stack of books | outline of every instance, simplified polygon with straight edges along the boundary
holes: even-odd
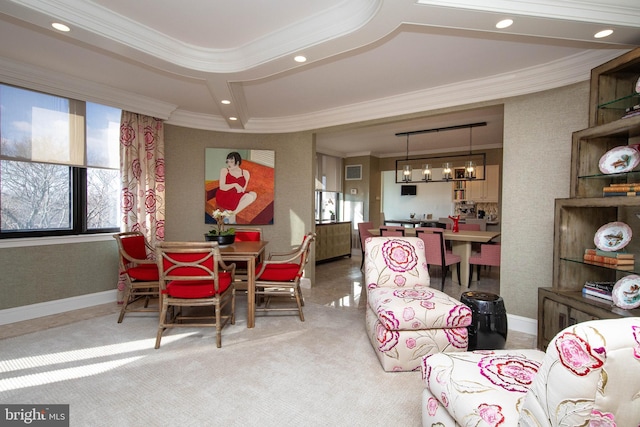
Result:
[[[635,263],[635,256],[633,253],[621,252],[609,252],[598,249],[586,249],[583,258],[584,261],[591,264],[601,265],[626,270],[633,270]]]
[[[586,281],[582,291],[582,295],[587,295],[599,298],[610,301],[612,301],[612,292],[615,282],[606,282]]]
[[[608,186],[603,188],[603,197],[628,196],[640,196],[640,183],[622,183],[620,184],[612,184]]]

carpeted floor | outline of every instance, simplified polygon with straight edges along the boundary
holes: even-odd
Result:
[[[306,321],[302,322],[295,316],[259,316],[254,329],[247,329],[244,314],[240,315],[236,325],[229,325],[223,330],[222,349],[215,348],[215,331],[211,329],[174,329],[166,332],[159,350],[153,349],[158,319],[152,316],[131,314],[119,325],[115,313],[7,339],[0,341],[0,400],[4,403],[70,403],[70,426],[327,426],[420,426],[421,386],[420,372],[384,373],[364,333],[363,310],[329,308],[308,302],[304,308]],[[239,298],[238,314],[246,311],[243,301]]]

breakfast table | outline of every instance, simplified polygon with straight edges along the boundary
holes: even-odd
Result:
[[[487,243],[500,235],[500,231],[481,231],[461,230],[457,232],[447,229],[443,233],[445,240],[451,241],[452,247],[452,252],[461,257],[460,270],[460,277],[457,277],[457,273],[455,269],[453,271],[453,277],[464,289],[468,289],[470,284],[468,279],[470,266],[469,259],[472,253],[472,243]],[[405,228],[405,236],[416,236],[415,228]],[[370,232],[375,235],[380,235],[379,229],[371,229]]]

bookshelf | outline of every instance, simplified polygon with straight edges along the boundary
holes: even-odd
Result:
[[[572,137],[572,149],[570,198],[555,200],[553,284],[551,288],[538,288],[538,348],[545,350],[549,342],[559,331],[572,324],[594,319],[614,318],[626,316],[640,316],[640,309],[624,310],[614,306],[610,302],[581,295],[585,281],[616,281],[628,274],[640,274],[640,266],[637,262],[633,268],[622,270],[611,266],[595,265],[585,262],[583,258],[585,249],[594,247],[593,236],[600,227],[608,222],[619,221],[625,222],[634,230],[640,230],[640,196],[603,197],[603,188],[615,184],[640,182],[640,167],[625,173],[604,175],[599,171],[598,160],[612,148],[640,143],[640,116],[624,118],[625,109],[640,103],[640,98],[634,90],[635,83],[640,77],[640,47],[593,69],[591,73],[589,128],[574,133]],[[625,249],[640,258],[640,236],[635,236]]]

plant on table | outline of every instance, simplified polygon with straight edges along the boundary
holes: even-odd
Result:
[[[235,235],[235,228],[231,227],[226,229],[225,219],[233,215],[233,211],[216,209],[211,215],[215,219],[216,223],[215,227],[209,231],[208,235],[212,236],[216,236]]]

